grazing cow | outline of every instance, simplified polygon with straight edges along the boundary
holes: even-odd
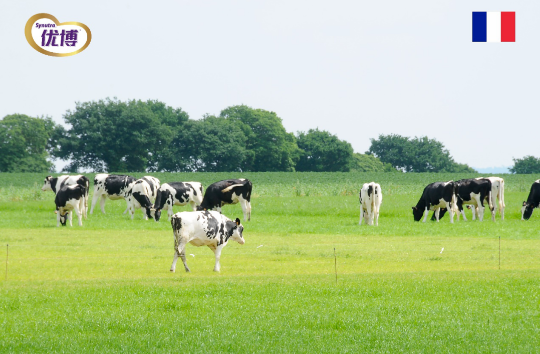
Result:
[[[160,186],[160,182],[156,177],[146,176],[130,184],[125,193],[125,198],[127,205],[127,209],[129,210],[132,220],[134,217],[135,209],[144,208],[145,219],[152,218],[151,210]]]
[[[458,222],[459,220],[459,215],[462,214],[465,221],[467,221],[463,207],[464,204],[469,204],[474,207],[473,214],[475,213],[476,208],[478,208],[478,219],[483,222],[484,210],[484,200],[487,199],[492,216],[492,220],[495,221],[495,214],[492,201],[492,182],[488,179],[483,178],[481,179],[463,179],[455,182],[455,187],[457,214]]]
[[[246,179],[233,179],[229,180],[223,180],[212,184],[206,189],[203,200],[197,209],[198,211],[207,210],[216,210],[220,212],[223,205],[241,203],[242,211],[243,209],[244,220],[250,220],[251,214],[251,206],[250,201],[252,189],[252,183]]]
[[[186,263],[185,248],[188,242],[197,247],[206,245],[215,253],[215,264],[214,271],[220,272],[220,258],[221,252],[229,240],[234,240],[240,244],[244,244],[243,233],[243,227],[237,217],[235,221],[232,221],[217,211],[195,211],[193,212],[181,212],[174,214],[171,220],[174,236],[174,256],[170,271],[175,273],[176,263],[179,255],[183,262],[186,272],[191,271]]]
[[[164,209],[168,211],[168,220],[170,221],[173,214],[173,205],[183,206],[189,203],[193,209],[194,212],[199,204],[200,205],[203,199],[203,187],[201,183],[197,182],[171,182],[169,183],[164,183],[158,190],[153,209],[154,209],[152,213],[156,222],[160,220],[161,212]]]
[[[522,220],[529,220],[532,214],[534,208],[540,208],[540,178],[532,184],[528,198],[526,202],[523,202],[522,211]]]
[[[136,178],[125,175],[113,175],[104,173],[102,174],[97,174],[94,179],[94,191],[90,214],[92,214],[95,206],[98,199],[100,199],[100,206],[103,213],[105,214],[105,208],[104,210],[105,200],[108,198],[112,200],[124,199],[126,193],[129,189],[130,184],[134,182]],[[125,215],[128,209],[124,210]]]
[[[486,177],[491,181],[492,185],[491,192],[492,202],[495,209],[492,213],[496,213],[497,205],[501,215],[501,219],[504,220],[504,211],[505,207],[504,198],[504,179],[499,177]],[[473,207],[473,213],[472,219],[475,220],[475,218],[479,216],[477,207]],[[485,178],[480,177],[476,180],[483,179]],[[494,202],[497,197],[498,203]],[[487,201],[487,195],[484,201]]]
[[[426,222],[428,214],[428,210],[434,210],[435,219],[439,222],[440,217],[439,216],[441,208],[446,208],[450,214],[450,222],[453,223],[454,211],[453,206],[455,202],[454,188],[454,184],[453,180],[448,182],[434,182],[425,187],[422,195],[419,201],[415,207],[412,207],[413,215],[415,221],[419,221],[425,213],[423,222]],[[444,216],[444,209],[443,214]]]
[[[57,212],[57,227],[61,225],[66,226],[67,217],[69,218],[70,226],[72,226],[72,217],[73,211],[77,214],[79,226],[82,226],[82,216],[85,206],[85,196],[87,195],[86,188],[78,184],[73,185],[64,185],[56,194],[55,201]]]
[[[86,176],[82,175],[68,176],[70,175],[63,175],[58,177],[47,176],[41,189],[43,191],[52,191],[56,195],[59,190],[65,185],[73,185],[78,184],[84,187],[86,192],[85,199],[85,203],[83,213],[85,220],[87,217],[89,184],[89,180]]]
[[[360,216],[359,225],[363,224],[362,223],[362,219],[364,219],[367,225],[373,225],[375,219],[375,225],[379,226],[378,225],[379,210],[382,202],[382,194],[380,185],[374,182],[369,183],[365,183],[362,188],[360,192]]]

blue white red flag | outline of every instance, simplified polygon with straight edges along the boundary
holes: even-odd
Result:
[[[515,42],[515,12],[472,12],[472,42]]]

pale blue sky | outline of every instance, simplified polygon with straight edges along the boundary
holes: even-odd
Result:
[[[102,1],[84,2],[62,1],[20,1],[0,4],[0,41],[1,45],[0,88],[0,117],[13,113],[52,116],[58,123],[67,109],[74,109],[74,101],[87,101],[116,96],[120,99],[158,99],[173,107],[180,107],[196,120],[206,113],[217,114],[227,106],[239,104],[275,111],[289,132],[319,127],[349,141],[357,152],[364,152],[379,134],[425,135],[442,141],[457,161],[476,167],[510,166],[513,158],[530,154],[539,156],[537,111],[540,53],[540,1],[233,1]],[[86,24],[92,32],[92,44],[81,54],[64,58],[48,57],[32,49],[24,37],[24,25],[31,16],[41,12],[52,14],[60,21],[77,21]],[[471,11],[516,11],[516,43],[471,43]]]

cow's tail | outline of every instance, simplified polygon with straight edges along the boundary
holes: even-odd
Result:
[[[234,184],[222,190],[222,193],[224,193],[228,192],[234,188],[236,187],[240,187],[244,185],[242,184]]]
[[[181,217],[179,217],[175,215],[173,215],[173,217],[171,219],[171,224],[173,231],[177,232],[176,231],[181,229]]]

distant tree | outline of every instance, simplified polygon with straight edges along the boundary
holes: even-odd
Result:
[[[374,155],[380,159],[383,163],[389,163],[397,169],[407,172],[465,172],[465,170],[472,172],[475,170],[463,164],[457,164],[450,155],[448,151],[440,141],[426,137],[420,137],[410,138],[397,135],[380,135],[378,139],[371,139],[371,145],[369,149],[369,153]]]
[[[226,119],[213,116],[206,116],[200,120],[191,120],[187,122],[164,153],[158,165],[160,171],[189,171],[212,172],[241,171],[248,152],[246,146],[247,138],[239,125]]]
[[[514,164],[509,170],[511,173],[518,174],[533,174],[540,173],[540,159],[530,155],[520,158],[514,159],[513,158]]]
[[[12,114],[4,117],[0,122],[0,172],[48,172],[52,171],[53,163],[47,159],[49,156],[48,150],[53,148],[51,140],[58,126],[49,118],[35,118],[22,114]]]
[[[273,112],[260,109],[254,109],[244,105],[229,107],[221,111],[220,117],[228,120],[239,126],[246,136],[246,152],[244,161],[242,163],[242,171],[294,171],[295,166],[300,156],[301,151],[298,147],[294,135],[286,132],[281,119]]]
[[[350,143],[340,140],[335,136],[326,131],[321,131],[317,129],[310,129],[307,133],[303,132],[299,132],[296,138],[298,147],[303,150],[296,166],[296,171],[314,171],[318,172],[327,171],[334,171],[349,172],[353,157],[353,149]]]
[[[392,165],[388,163],[384,163],[379,159],[373,155],[367,154],[353,153],[353,160],[351,166],[351,171],[362,172],[399,172]]]
[[[145,102],[138,100],[133,100],[126,102],[108,98],[104,100],[76,103],[75,111],[68,111],[64,116],[65,122],[71,126],[57,140],[59,147],[55,152],[55,156],[72,162],[65,169],[75,171],[80,168],[89,168],[95,171],[105,171],[118,172],[156,170],[159,163],[158,159],[159,153],[167,147],[188,119],[188,114],[180,109],[174,109],[161,102],[150,100]]]

